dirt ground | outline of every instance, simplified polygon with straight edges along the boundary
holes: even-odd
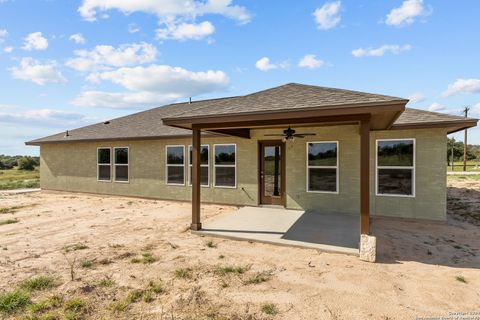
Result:
[[[0,195],[0,208],[14,208],[12,213],[0,213],[0,220],[17,219],[17,223],[0,225],[0,294],[11,292],[24,280],[38,276],[52,276],[57,286],[30,293],[31,304],[55,294],[65,301],[76,297],[85,303],[75,315],[66,317],[66,306],[51,306],[48,311],[37,311],[26,307],[14,313],[0,313],[0,317],[8,319],[50,319],[76,318],[97,319],[410,319],[431,316],[448,316],[455,312],[480,312],[480,232],[478,216],[480,199],[480,181],[461,180],[449,183],[449,218],[447,224],[382,220],[375,220],[372,225],[373,234],[377,236],[378,263],[361,262],[357,257],[313,250],[195,236],[189,233],[190,207],[188,203],[53,192],[42,192],[17,195]],[[209,205],[203,207],[202,216],[206,219],[236,209],[232,207]]]

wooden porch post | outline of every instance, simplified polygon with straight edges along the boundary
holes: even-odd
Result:
[[[200,204],[201,206],[200,193],[201,188],[200,185],[200,160],[201,138],[201,130],[194,128],[192,131],[192,189],[192,217],[191,230],[200,230],[202,227],[200,220]]]
[[[360,123],[360,234],[369,234],[370,206],[370,160],[370,120],[361,120]]]

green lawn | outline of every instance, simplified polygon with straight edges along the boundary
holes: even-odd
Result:
[[[467,161],[467,171],[478,171],[480,174],[480,162],[476,161]],[[447,166],[447,171],[458,171],[463,171],[463,162],[459,161],[461,162],[454,162],[454,165],[453,170],[451,165]]]
[[[0,190],[16,189],[29,188],[38,188],[39,186],[40,176],[39,178],[40,173],[38,167],[32,171],[20,170],[16,169],[6,170],[0,170]]]

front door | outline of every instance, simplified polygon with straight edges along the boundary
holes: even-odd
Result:
[[[260,164],[259,168],[260,194],[260,204],[279,205],[285,205],[285,144],[280,141],[260,141],[259,146]]]

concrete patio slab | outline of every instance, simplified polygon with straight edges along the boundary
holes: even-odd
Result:
[[[359,217],[354,215],[311,211],[291,210],[267,207],[243,207],[234,212],[220,215],[203,222],[202,230],[191,232],[197,234],[221,237],[238,240],[255,241],[280,245],[318,249],[324,251],[335,252],[358,255],[359,235]]]

